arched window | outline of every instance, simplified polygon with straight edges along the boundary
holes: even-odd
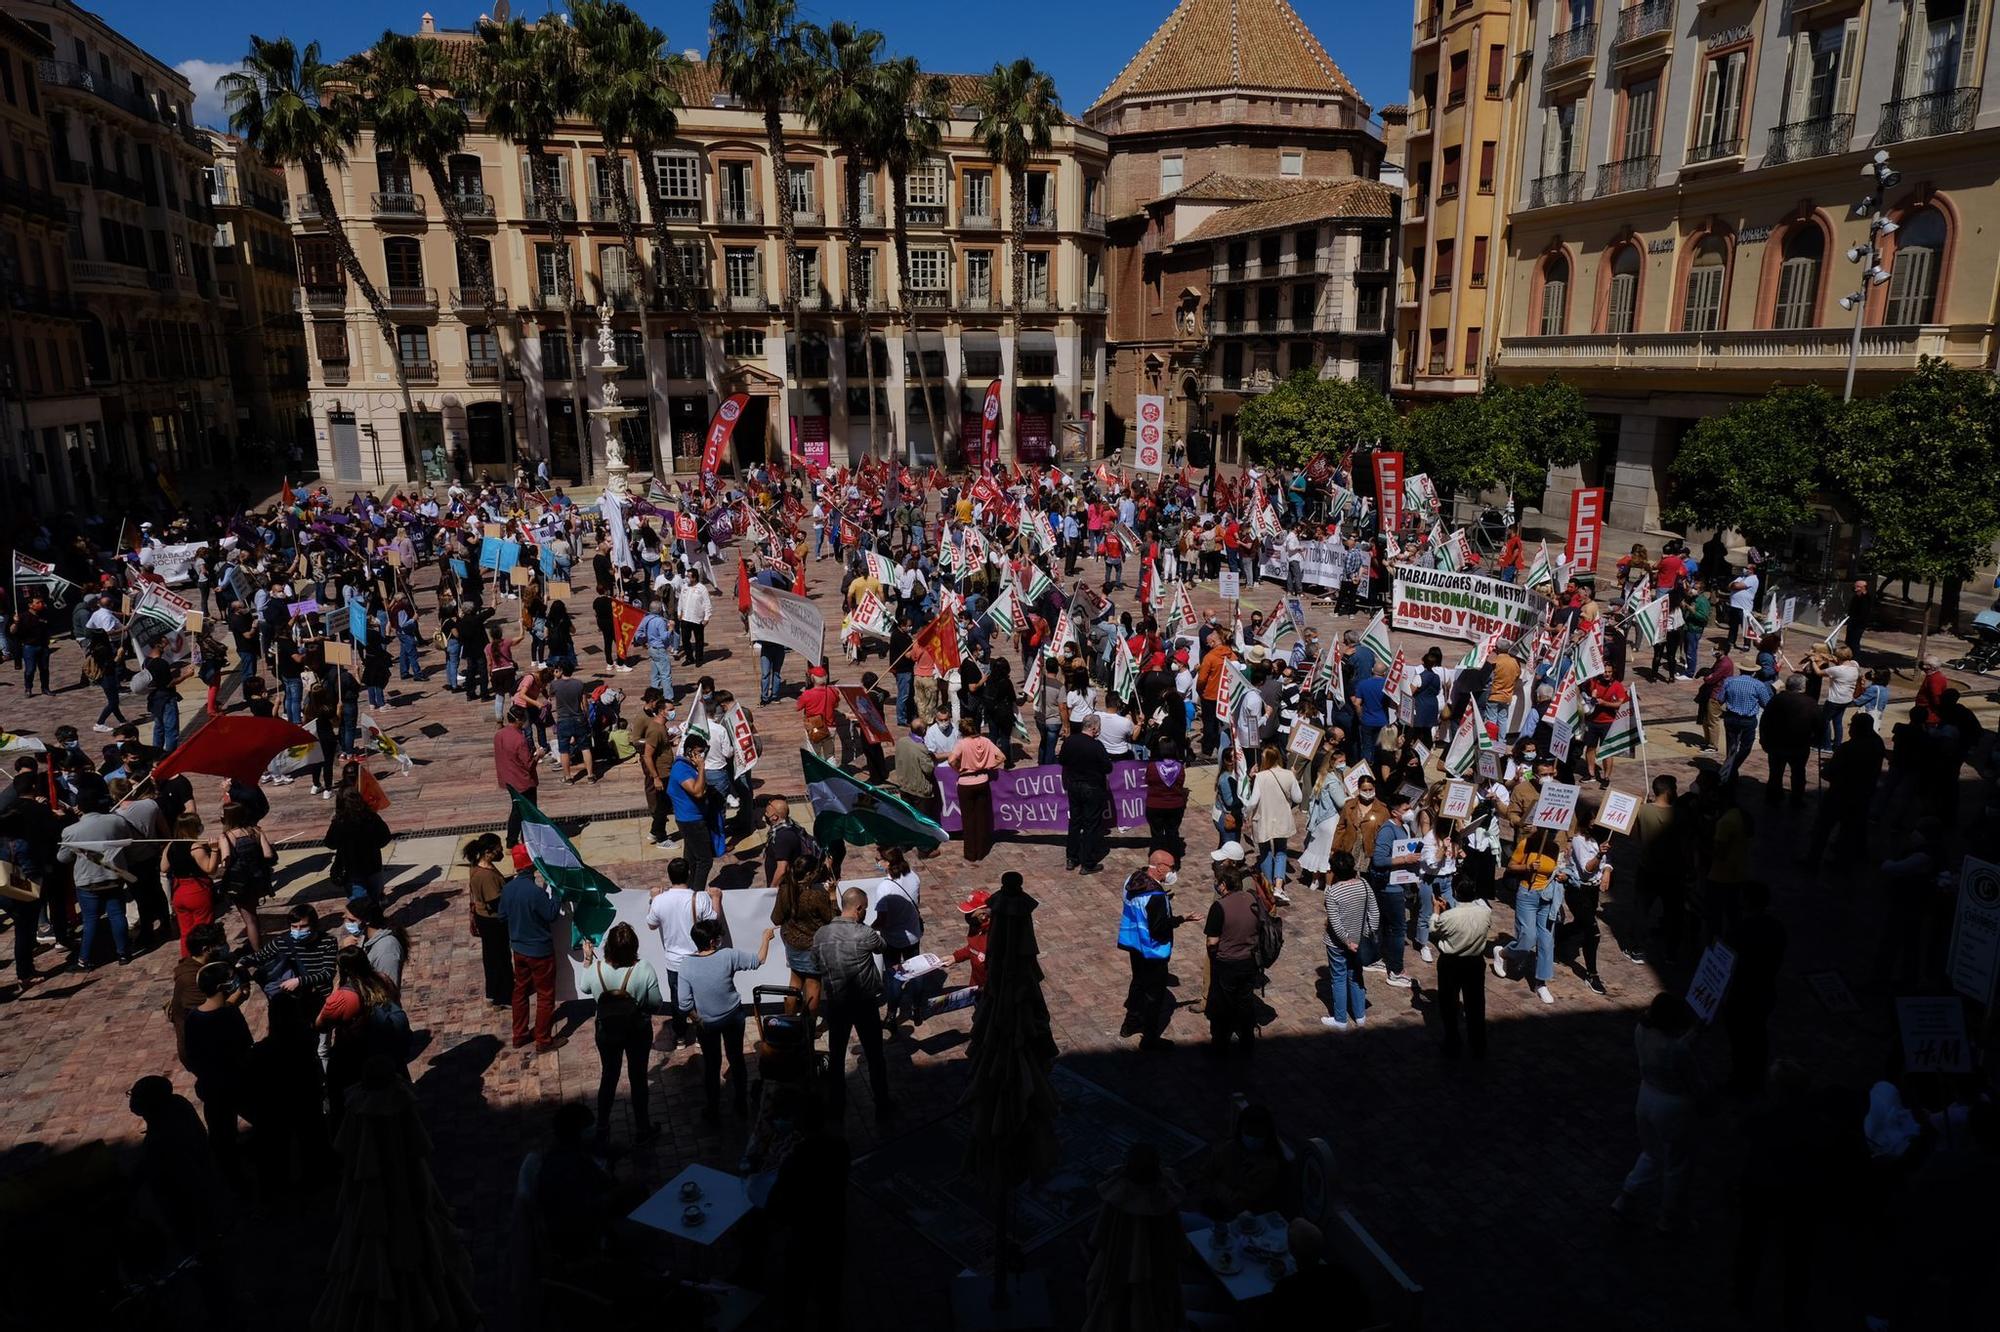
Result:
[[[1606,315],[1606,333],[1625,334],[1634,332],[1640,283],[1641,261],[1637,248],[1629,243],[1618,247],[1613,258]]]
[[[417,239],[409,237],[392,237],[384,241],[385,261],[389,287],[393,289],[405,289],[420,288],[425,285],[421,245]]]
[[[1568,288],[1570,276],[1570,268],[1567,258],[1559,253],[1551,256],[1544,262],[1540,320],[1540,334],[1545,337],[1562,336],[1566,330]]]
[[[1715,332],[1722,327],[1722,301],[1728,258],[1728,244],[1720,237],[1708,236],[1699,243],[1688,272],[1685,295],[1682,332]]]
[[[1933,322],[1946,237],[1946,224],[1939,208],[1927,207],[1902,224],[1896,235],[1884,323],[1892,325],[1915,325]]]
[[[1817,226],[1807,223],[1791,228],[1785,239],[1773,317],[1773,327],[1779,329],[1803,329],[1815,327],[1818,322],[1818,298],[1825,243],[1823,234]]]

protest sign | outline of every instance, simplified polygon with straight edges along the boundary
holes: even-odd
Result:
[[[1241,589],[1241,579],[1238,573],[1225,569],[1219,573],[1219,596],[1226,601],[1236,601],[1240,599]]]
[[[1489,749],[1479,752],[1477,774],[1483,781],[1500,781],[1500,751],[1493,749]]]
[[[751,588],[750,637],[755,642],[773,642],[799,652],[811,663],[818,663],[824,655],[825,615],[810,598],[772,587],[754,584]]]
[[[551,603],[558,601],[565,601],[573,595],[572,585],[566,582],[556,581],[549,581],[546,585],[546,598]]]
[[[1596,820],[1597,824],[1618,833],[1631,834],[1640,799],[1632,793],[1611,791],[1605,794]]]
[[[368,636],[369,619],[365,602],[354,598],[347,603],[349,635],[356,642],[365,642]]]
[[[1392,600],[1395,628],[1481,643],[1493,635],[1508,642],[1541,625],[1547,601],[1526,587],[1468,573],[1456,573],[1410,565],[1397,565],[1393,572]]]
[[[991,775],[993,829],[1038,832],[1066,831],[1071,821],[1071,804],[1059,765],[1007,769]],[[1113,825],[1119,829],[1145,826],[1146,763],[1137,762],[1116,762],[1111,778]],[[962,829],[957,773],[947,765],[936,769],[942,803],[941,826],[954,833]]]
[[[1961,870],[1953,928],[1946,960],[1946,975],[1955,991],[1982,1004],[1990,1004],[1995,993],[1996,976],[2000,976],[2000,866],[1968,856]]]
[[[1449,781],[1438,812],[1442,818],[1463,819],[1471,814],[1476,798],[1476,788],[1470,783],[1459,781]]]
[[[841,685],[837,690],[857,719],[864,739],[872,744],[893,744],[896,739],[894,732],[890,730],[876,702],[866,689],[858,685]]]
[[[1688,1005],[1703,1024],[1712,1024],[1720,1009],[1735,965],[1735,953],[1727,946],[1719,942],[1709,946],[1701,956],[1686,998]]]
[[[1565,554],[1574,573],[1594,573],[1598,561],[1604,512],[1605,492],[1604,487],[1580,487],[1573,491]]]
[[[1920,997],[1899,997],[1896,1002],[1905,1070],[1911,1073],[1966,1073],[1973,1069],[1972,1053],[1964,1018],[1963,1001],[1956,996],[1924,996]]]
[[[1573,821],[1580,791],[1576,784],[1549,781],[1543,785],[1531,821],[1531,827],[1559,831],[1568,829]]]
[[[516,587],[526,587],[532,585],[533,575],[528,567],[521,565],[515,565],[509,571],[509,577],[510,585]]]
[[[1292,755],[1309,760],[1316,755],[1323,738],[1323,730],[1303,721],[1299,721],[1294,724],[1290,737],[1288,749]]]

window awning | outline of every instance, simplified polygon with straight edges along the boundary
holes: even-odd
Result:
[[[967,352],[998,353],[1000,349],[1000,336],[997,331],[989,329],[966,329],[960,333],[961,350]]]
[[[1025,329],[1020,331],[1017,337],[1017,351],[1021,353],[1039,353],[1054,354],[1056,350],[1056,340],[1053,332],[1043,329]]]

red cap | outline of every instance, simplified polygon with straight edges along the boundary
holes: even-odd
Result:
[[[971,914],[985,908],[990,900],[990,894],[985,890],[976,890],[958,906],[962,914]]]
[[[810,668],[808,673],[810,677],[821,678],[825,678],[829,672],[822,666],[815,665]]]
[[[524,871],[532,867],[532,856],[524,844],[516,844],[511,850],[513,866],[518,871]]]

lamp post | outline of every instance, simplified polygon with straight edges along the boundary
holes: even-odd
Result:
[[[1853,313],[1854,319],[1842,401],[1851,401],[1860,349],[1868,288],[1888,282],[1891,274],[1881,266],[1881,240],[1899,228],[1881,212],[1881,204],[1888,191],[1900,182],[1900,174],[1889,167],[1889,153],[1884,149],[1875,152],[1871,161],[1863,165],[1862,174],[1872,180],[1875,189],[1854,205],[1853,216],[1871,218],[1866,242],[1849,248],[1846,255],[1850,262],[1865,265],[1859,289],[1840,298],[1840,307]]]

